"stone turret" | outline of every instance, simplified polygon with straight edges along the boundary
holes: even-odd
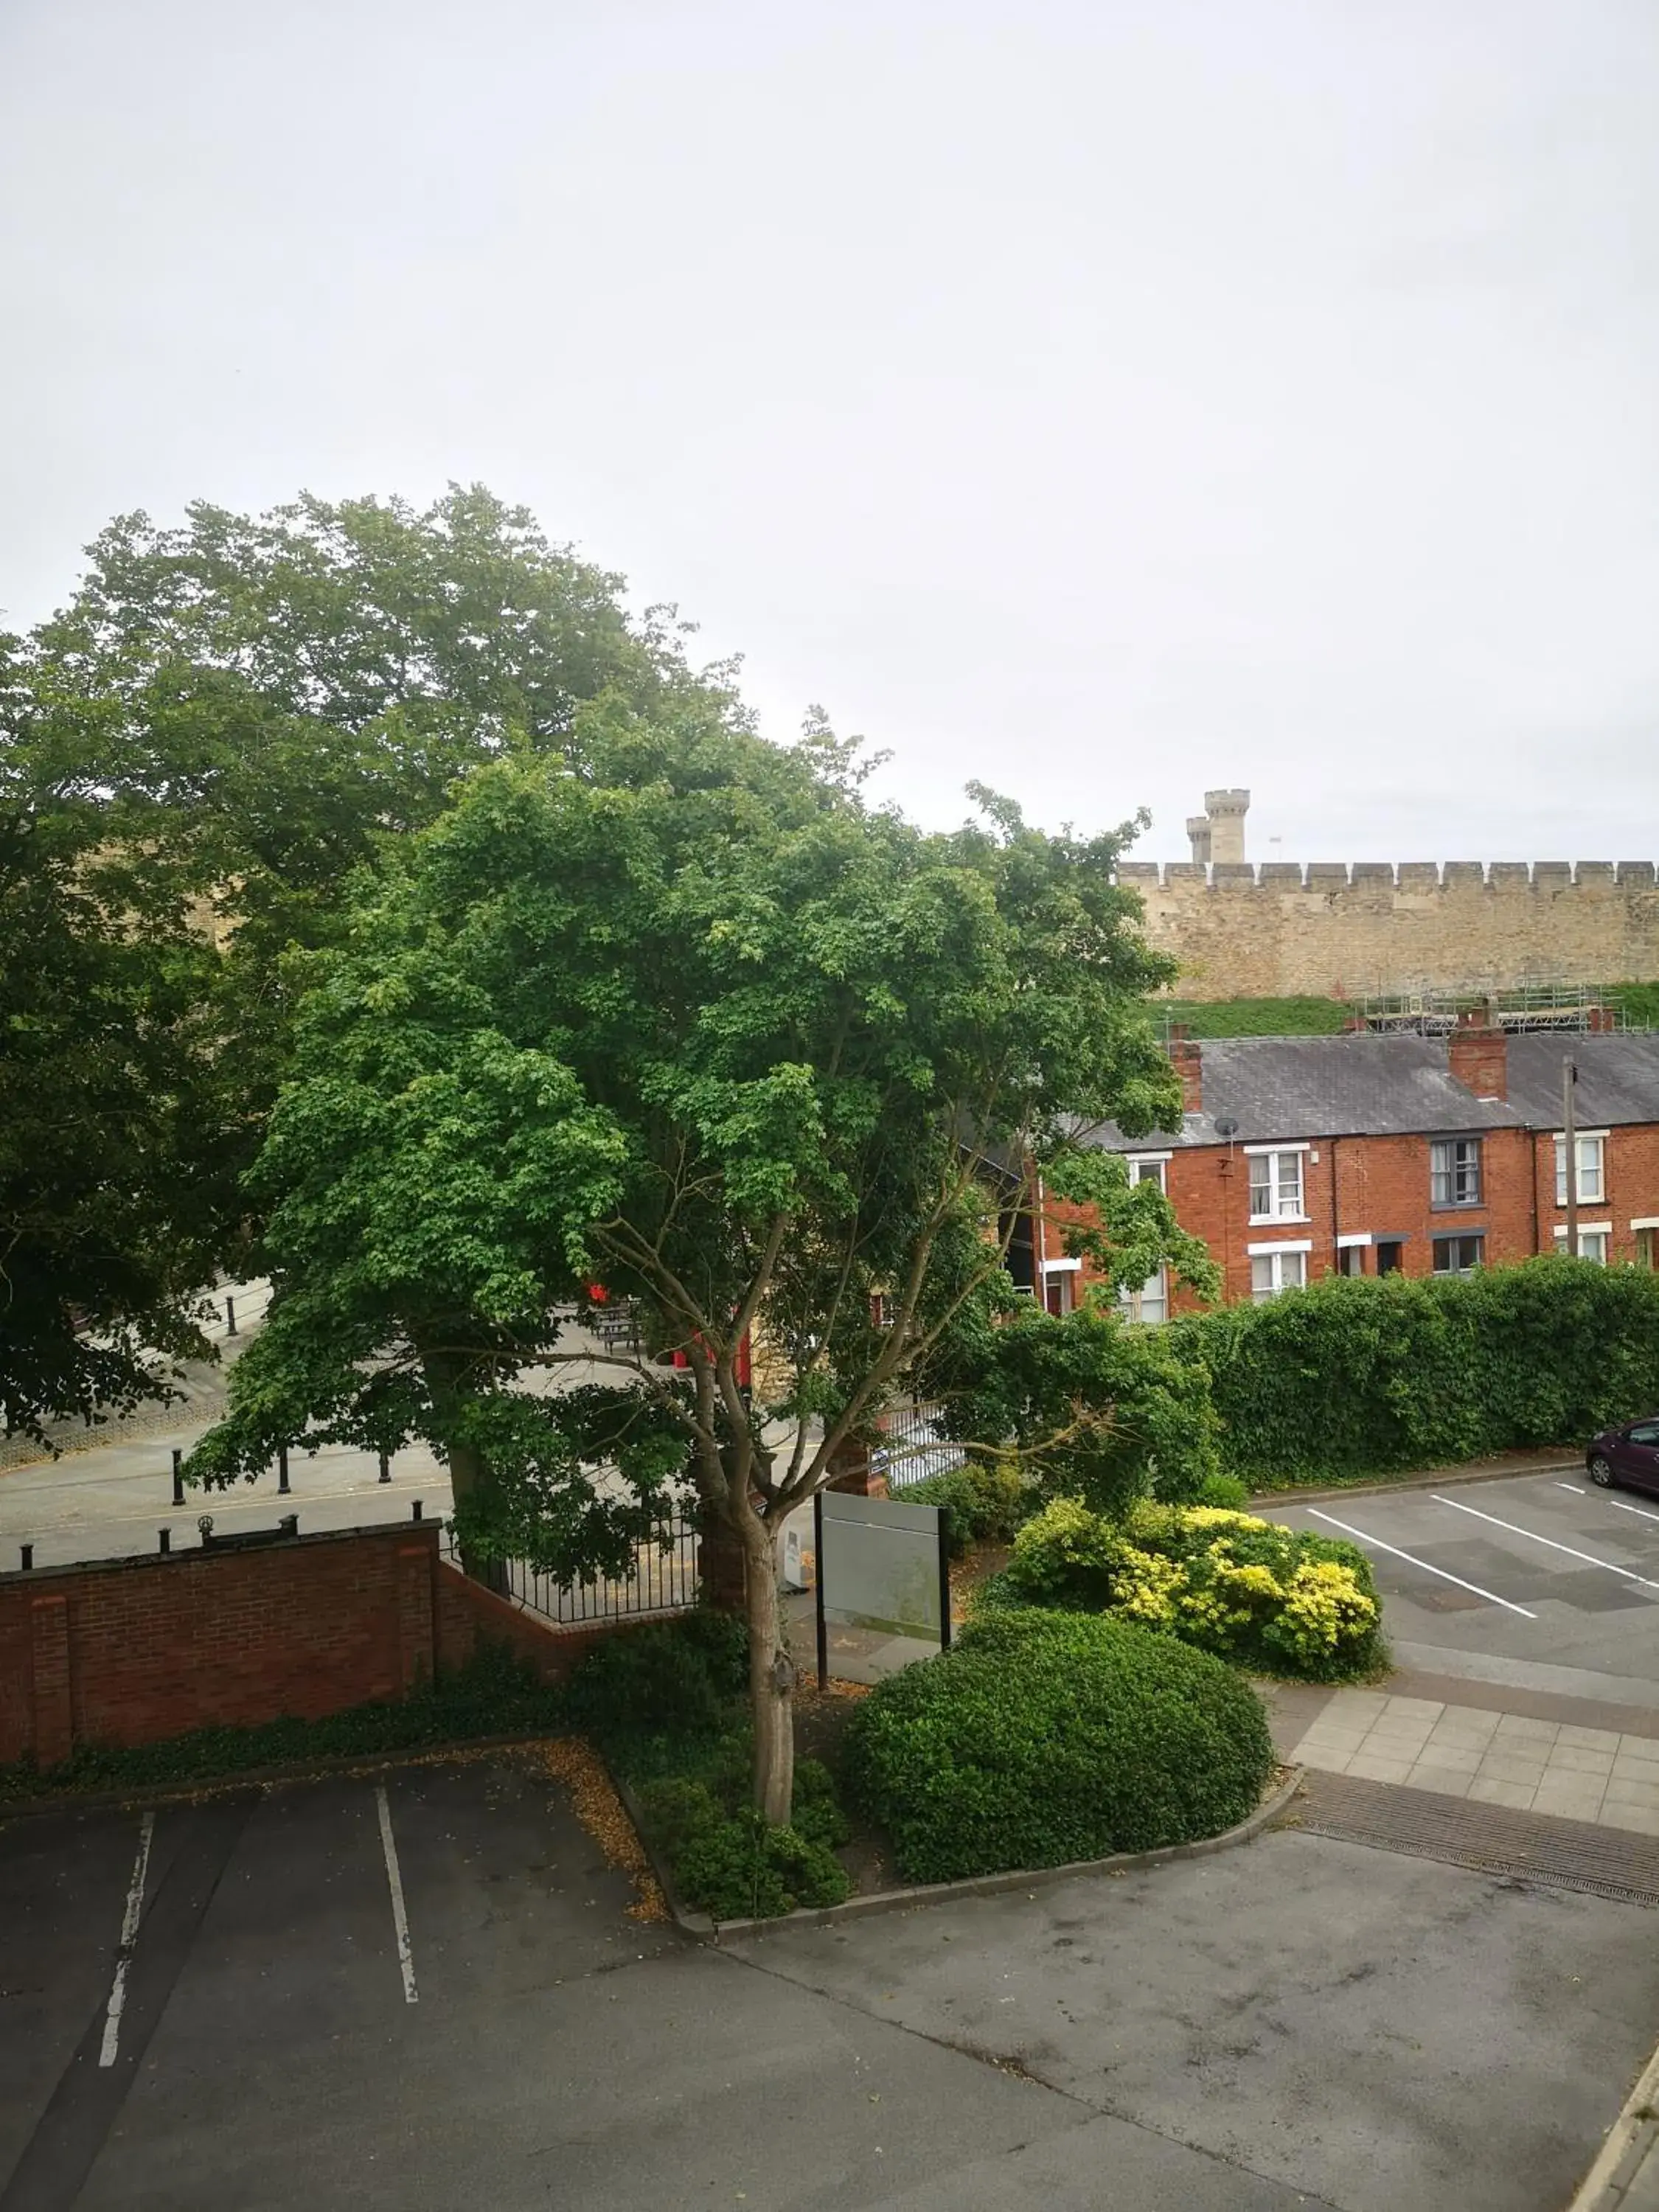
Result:
[[[1205,807],[1211,827],[1211,860],[1217,864],[1243,864],[1246,859],[1244,823],[1250,802],[1249,789],[1210,790],[1205,793]]]
[[[1207,791],[1205,794],[1205,814],[1188,818],[1186,825],[1194,864],[1206,866],[1211,863],[1237,865],[1245,861],[1244,819],[1251,800],[1249,789],[1233,788]]]

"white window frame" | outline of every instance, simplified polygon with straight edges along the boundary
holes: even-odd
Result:
[[[1577,1231],[1580,1245],[1579,1257],[1604,1267],[1609,1263],[1612,1231],[1612,1221],[1608,1219],[1578,1223]],[[1553,1232],[1555,1244],[1565,1254],[1567,1231],[1565,1224],[1557,1224]],[[1600,1242],[1601,1250],[1596,1255],[1583,1250],[1583,1240],[1593,1237]]]
[[[1167,1196],[1167,1168],[1172,1155],[1168,1152],[1130,1154],[1126,1158],[1129,1185],[1133,1188],[1146,1182],[1155,1182],[1161,1191]]]
[[[1247,1164],[1263,1159],[1267,1163],[1267,1184],[1272,1200],[1269,1212],[1256,1212],[1252,1195],[1249,1219],[1252,1225],[1278,1221],[1307,1221],[1305,1161],[1301,1157],[1311,1150],[1310,1142],[1289,1142],[1243,1146]],[[1281,1180],[1278,1161],[1289,1155],[1297,1155],[1297,1202],[1295,1210],[1287,1209],[1282,1205]],[[1252,1170],[1249,1185],[1253,1193],[1256,1181]]]
[[[1600,1203],[1607,1198],[1606,1158],[1608,1133],[1607,1129],[1576,1131],[1577,1203]],[[1557,1131],[1553,1137],[1555,1167],[1555,1206],[1562,1209],[1566,1205],[1565,1133]],[[1585,1146],[1595,1147],[1595,1188],[1587,1188],[1585,1172]]]
[[[1251,1262],[1251,1296],[1254,1303],[1267,1303],[1291,1289],[1305,1287],[1308,1280],[1308,1258],[1312,1248],[1310,1240],[1294,1240],[1247,1246],[1247,1252]],[[1285,1280],[1284,1260],[1292,1256],[1298,1261],[1295,1280]],[[1258,1282],[1258,1264],[1267,1261],[1267,1283]]]
[[[1167,1267],[1161,1267],[1143,1285],[1133,1290],[1126,1286],[1119,1291],[1119,1306],[1126,1320],[1142,1325],[1157,1326],[1167,1321],[1169,1314],[1169,1289]],[[1149,1315],[1143,1310],[1149,1301],[1161,1310]]]

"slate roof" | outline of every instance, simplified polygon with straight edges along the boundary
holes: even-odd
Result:
[[[1533,1127],[1558,1130],[1561,1125],[1562,1060],[1570,1056],[1578,1068],[1575,1117],[1581,1127],[1594,1128],[1659,1121],[1659,1032],[1613,1032],[1564,1036],[1534,1034],[1510,1038],[1508,1048],[1508,1097]]]
[[[1525,1118],[1512,1103],[1482,1100],[1450,1076],[1445,1041],[1413,1036],[1352,1034],[1324,1036],[1252,1037],[1201,1042],[1202,1113],[1185,1116],[1181,1132],[1130,1139],[1109,1122],[1081,1133],[1086,1143],[1123,1152],[1355,1135],[1462,1132],[1521,1125]],[[1554,1047],[1559,1119],[1560,1040],[1538,1039]],[[1575,1045],[1627,1042],[1623,1037],[1580,1038]],[[1230,1120],[1238,1126],[1224,1138],[1218,1133],[1217,1122]],[[1581,1103],[1581,1120],[1594,1127],[1587,1104]],[[1645,1118],[1659,1119],[1657,1100]]]

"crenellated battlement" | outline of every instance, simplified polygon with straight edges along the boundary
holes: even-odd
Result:
[[[1142,899],[1149,941],[1182,962],[1181,995],[1201,998],[1380,994],[1431,988],[1463,988],[1474,977],[1499,990],[1555,980],[1659,981],[1659,880],[1653,860],[1498,862],[1225,862],[1121,863],[1118,879]]]
[[[1236,887],[1326,890],[1340,886],[1425,890],[1514,887],[1519,885],[1556,890],[1576,886],[1653,888],[1656,881],[1655,861],[1463,862],[1407,861],[1218,863],[1204,866],[1190,862],[1122,862],[1117,870],[1121,881],[1138,887],[1202,883],[1212,890]]]

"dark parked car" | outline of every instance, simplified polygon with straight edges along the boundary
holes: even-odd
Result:
[[[1592,1481],[1603,1486],[1622,1484],[1659,1493],[1659,1415],[1651,1415],[1619,1427],[1604,1430],[1592,1440],[1586,1452],[1586,1464]]]

